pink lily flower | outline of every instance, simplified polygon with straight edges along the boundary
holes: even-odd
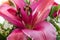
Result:
[[[56,6],[58,5],[55,1],[53,5]]]
[[[54,18],[55,17],[56,17],[60,15],[60,10],[56,11],[53,13]]]
[[[18,27],[17,29],[13,30],[11,34],[7,37],[7,40],[30,40],[29,38],[31,38],[31,40],[51,40],[56,40],[56,30],[52,24],[48,22],[45,21],[45,20],[47,17],[54,2],[54,0],[30,0],[27,2],[23,0],[11,0],[15,5],[15,7],[13,7],[7,4],[4,4],[0,6],[0,16],[4,17],[4,18],[10,22]]]
[[[54,14],[53,12],[53,17],[56,17],[60,15],[60,9],[56,10],[55,10]],[[59,4],[55,2],[54,2],[53,6],[57,7]]]

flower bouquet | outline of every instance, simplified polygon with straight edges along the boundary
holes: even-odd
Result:
[[[3,40],[60,40],[60,25],[59,27],[60,21],[60,5],[55,2],[53,1],[55,0],[9,0],[5,2],[4,1],[2,5],[0,5],[0,16],[2,16],[5,20],[3,24],[1,24],[0,23],[1,27],[2,32],[1,30],[0,33],[1,31],[0,36],[1,34],[0,39]]]

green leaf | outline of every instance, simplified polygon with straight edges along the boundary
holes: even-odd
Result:
[[[54,12],[59,10],[60,9],[60,5],[56,6],[52,6],[49,16],[52,18],[54,18],[53,15]]]
[[[57,6],[58,10],[60,9],[60,5]]]
[[[6,40],[6,37],[4,35],[0,34],[0,40]]]
[[[56,40],[60,40],[60,34],[58,34]]]
[[[55,23],[55,20],[54,22],[52,18],[51,20],[49,21],[53,24],[57,31],[60,31],[60,27]]]
[[[2,27],[3,26],[0,22],[0,26]]]
[[[55,13],[53,12],[57,10],[56,6],[53,6],[51,9],[49,16],[52,18],[53,18],[52,14]]]

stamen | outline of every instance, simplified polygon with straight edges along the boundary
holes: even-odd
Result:
[[[15,4],[10,0],[8,0],[10,5],[11,6],[15,7]]]
[[[24,9],[24,11],[26,11],[29,16],[31,12],[32,14],[32,9],[27,5]]]
[[[21,13],[21,9],[19,8],[16,14],[17,17],[18,15],[21,19],[22,16]]]

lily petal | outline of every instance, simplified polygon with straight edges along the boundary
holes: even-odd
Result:
[[[25,4],[24,0],[20,1],[22,0],[10,0],[17,5],[15,6],[18,7],[22,9],[26,6],[26,2]]]
[[[45,22],[42,22],[34,26],[35,27],[34,30],[30,30],[26,29],[28,30],[23,30],[23,32],[29,37],[33,39],[31,40],[56,40],[56,30],[53,25],[49,23],[44,21]]]
[[[24,7],[26,6],[26,2],[25,4],[24,0],[20,1],[22,0],[11,0],[12,2],[16,4],[17,9],[21,8],[20,9],[20,13],[21,11],[22,18],[26,23],[29,22],[29,18],[27,13],[26,12],[25,10],[24,12]]]
[[[13,30],[13,31],[7,38],[7,40],[27,40],[27,38],[21,30],[17,29]]]
[[[4,17],[4,18],[13,24],[19,27],[24,27],[20,20],[18,19],[20,18],[18,18],[14,15],[16,10],[8,5],[7,4],[3,4],[5,5],[0,6],[0,16]],[[12,13],[11,10],[14,10]]]
[[[33,20],[34,22],[33,23],[37,23],[40,22],[46,19],[49,13],[52,6],[54,2],[54,0],[44,0],[36,8],[32,15],[34,18],[33,18],[34,20]],[[36,15],[36,16],[35,15]],[[34,16],[35,16],[35,17]]]
[[[30,0],[31,3],[30,6],[33,12],[36,8],[43,0]]]

